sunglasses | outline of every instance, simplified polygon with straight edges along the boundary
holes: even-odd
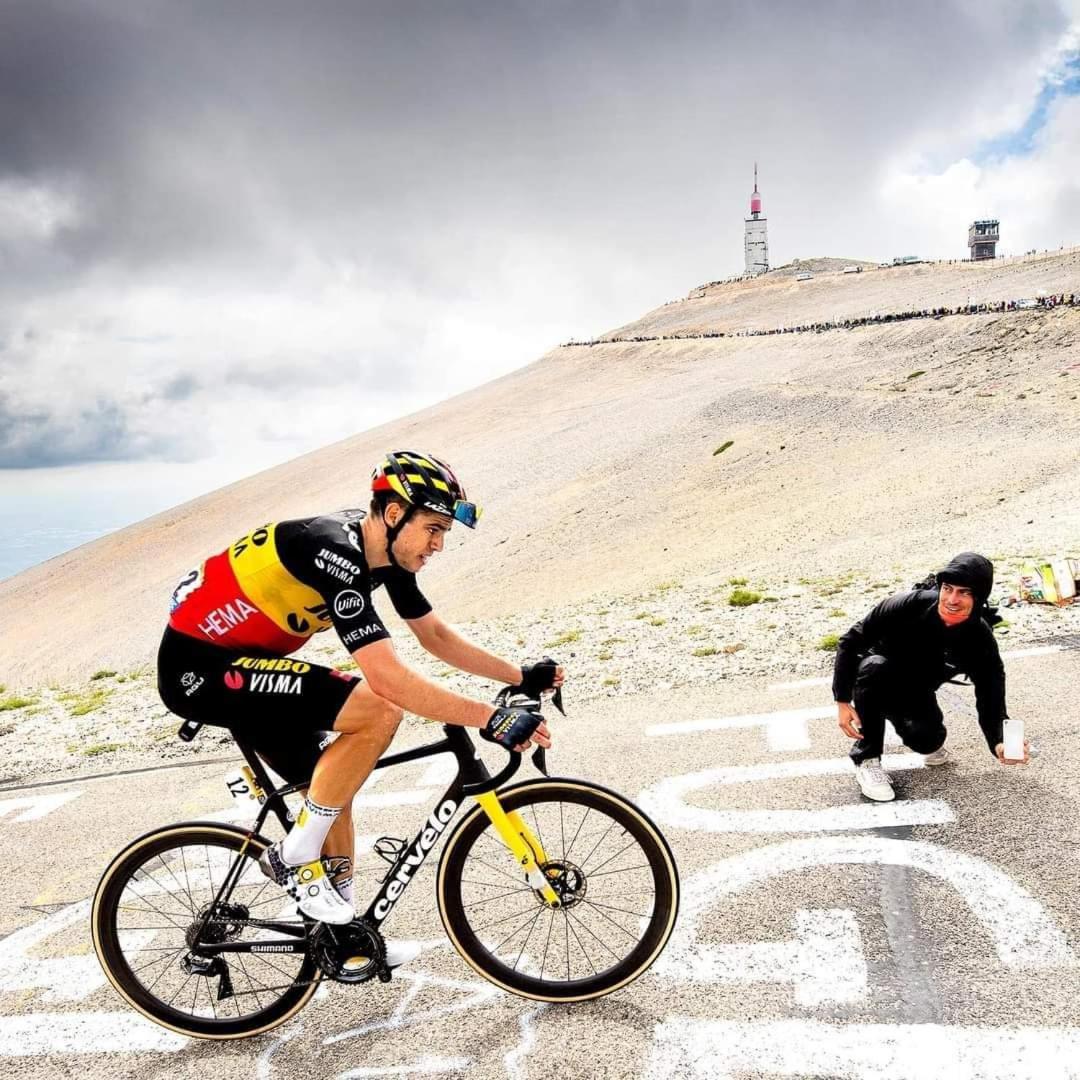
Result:
[[[474,503],[458,499],[455,502],[452,515],[454,519],[470,529],[475,529],[483,510]]]

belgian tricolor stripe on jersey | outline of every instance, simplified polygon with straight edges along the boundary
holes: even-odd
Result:
[[[202,569],[202,580],[182,598],[170,616],[170,626],[188,636],[230,648],[257,649],[282,655],[296,651],[315,633],[328,627],[330,622],[325,603],[318,592],[299,581],[284,568],[277,554],[274,534],[275,526],[270,524],[240,538],[225,551],[208,559]]]

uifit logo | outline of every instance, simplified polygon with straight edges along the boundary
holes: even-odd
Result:
[[[243,688],[244,684],[244,676],[239,672],[231,671],[224,674],[224,681],[227,688],[234,690],[238,690]]]

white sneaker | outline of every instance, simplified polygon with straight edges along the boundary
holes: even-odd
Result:
[[[945,764],[949,759],[949,753],[944,745],[937,750],[924,756],[924,764],[931,767]]]
[[[301,912],[316,921],[337,925],[346,925],[355,919],[355,909],[336,891],[320,859],[300,866],[288,866],[281,858],[279,844],[275,843],[267,848],[260,857],[259,864],[263,874],[282,887],[296,902]]]
[[[388,967],[392,969],[415,960],[420,954],[422,950],[420,943],[415,941],[388,941],[384,942],[386,947],[386,962]],[[354,956],[345,961],[343,968],[347,971],[357,970],[363,968],[370,962],[370,958],[365,956]]]
[[[881,766],[880,758],[870,758],[856,766],[856,777],[863,795],[872,800],[882,802],[893,801],[896,795],[887,774]]]

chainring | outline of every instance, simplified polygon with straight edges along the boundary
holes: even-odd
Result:
[[[360,918],[344,926],[321,924],[316,929],[312,942],[312,953],[319,967],[326,976],[338,982],[353,984],[367,981],[386,972],[385,960],[386,954],[385,944],[380,932]]]

